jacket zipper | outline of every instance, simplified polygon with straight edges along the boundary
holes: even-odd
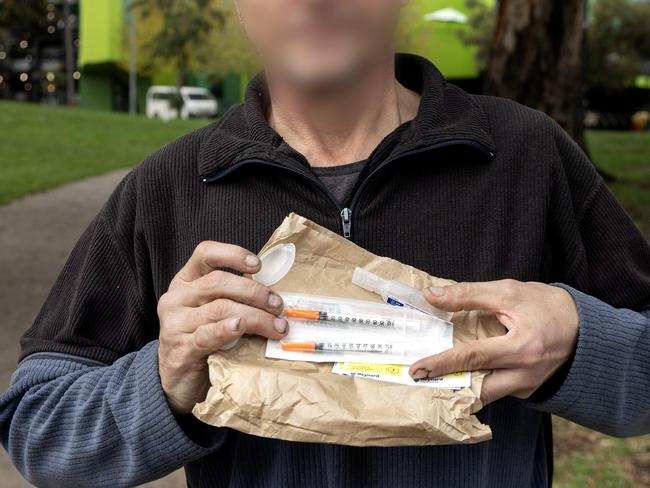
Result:
[[[396,161],[407,157],[456,145],[462,145],[472,147],[479,150],[491,158],[495,156],[494,152],[476,141],[463,139],[446,141],[401,153],[381,164],[366,177],[354,194],[349,207],[342,207],[336,199],[318,179],[295,169],[276,163],[259,159],[250,159],[241,161],[229,168],[208,175],[203,178],[203,182],[207,184],[217,181],[245,165],[256,164],[278,168],[299,176],[319,189],[330,201],[340,214],[342,236],[350,240],[352,236],[352,226],[354,211],[359,200],[371,180],[384,169]]]
[[[351,208],[344,208],[340,213],[342,225],[343,235],[346,238],[351,238],[352,213]]]

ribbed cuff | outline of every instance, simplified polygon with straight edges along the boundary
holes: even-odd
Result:
[[[528,402],[538,404],[542,404],[557,395],[560,389],[565,382],[575,358],[575,349],[573,353],[566,363],[560,367],[556,373],[541,386],[528,398]],[[561,284],[555,284],[555,286],[565,289],[570,293],[574,290]],[[578,309],[580,309],[580,305],[576,303]]]
[[[594,297],[585,294],[567,285],[561,284],[554,284],[570,293],[576,304],[580,319],[578,339],[574,357],[552,378],[529,399],[529,403],[537,409],[565,417],[581,416],[587,413],[584,409],[589,409],[589,403],[607,396],[607,392],[615,390],[617,385],[608,386],[607,381],[616,382],[617,367],[615,358],[618,345],[627,343],[625,328],[620,326],[620,311]]]
[[[146,424],[142,426],[141,433],[147,437],[141,440],[145,447],[157,451],[160,457],[158,462],[165,463],[176,466],[181,466],[196,460],[213,452],[222,444],[226,434],[225,430],[215,428],[206,424],[202,424],[205,428],[203,432],[196,433],[197,426],[192,422],[192,428],[186,431],[171,410],[161,385],[158,367],[158,341],[153,341],[145,346],[138,354],[134,364],[137,375],[137,386],[140,392],[139,399],[141,411],[149,413],[142,416]]]

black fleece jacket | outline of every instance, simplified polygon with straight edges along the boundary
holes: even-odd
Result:
[[[206,239],[232,243],[257,251],[289,212],[295,212],[347,237],[375,254],[389,256],[435,275],[460,281],[479,281],[503,279],[565,283],[618,308],[641,309],[650,303],[650,252],[647,244],[582,152],[554,122],[540,113],[502,99],[470,95],[447,83],[431,63],[415,56],[401,55],[396,62],[399,82],[423,95],[418,115],[385,138],[368,159],[348,208],[341,208],[310,170],[308,162],[267,125],[264,115],[266,96],[260,78],[253,81],[247,92],[245,104],[233,108],[218,122],[185,136],[150,156],[121,183],[113,196],[82,237],[32,328],[22,338],[22,358],[37,352],[60,352],[108,364],[158,338],[157,301],[198,243]],[[547,486],[551,464],[550,416],[513,399],[504,399],[484,409],[478,416],[493,428],[494,440],[480,445],[418,448],[354,448],[273,441],[224,430],[222,448],[186,467],[190,486]]]

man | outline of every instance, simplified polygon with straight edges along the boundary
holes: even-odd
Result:
[[[413,56],[393,56],[392,38],[402,3],[397,0],[240,0],[238,6],[246,32],[265,65],[265,75],[251,82],[244,105],[233,109],[218,122],[184,137],[152,155],[125,179],[78,243],[35,323],[22,340],[21,362],[0,404],[1,440],[25,478],[40,486],[128,486],[158,478],[184,465],[191,487],[229,486],[542,487],[552,482],[550,412],[613,435],[635,435],[650,432],[650,248],[588,161],[561,129],[541,114],[504,100],[469,95],[446,83],[431,63]],[[411,370],[415,379],[465,369],[492,368],[481,393],[486,406],[478,416],[492,427],[495,439],[478,445],[379,449],[295,443],[259,438],[198,423],[189,412],[208,389],[206,358],[245,333],[279,339],[287,333],[280,297],[237,273],[255,273],[261,266],[254,253],[291,210],[348,237],[369,250],[464,284],[425,291],[432,304],[448,310],[494,311],[509,331],[504,337],[480,341],[416,363]]]

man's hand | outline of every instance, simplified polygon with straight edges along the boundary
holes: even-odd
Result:
[[[168,290],[159,300],[158,311],[160,322],[159,351],[159,369],[162,386],[172,410],[178,414],[189,413],[195,404],[205,398],[209,385],[207,357],[246,333],[259,335],[273,339],[280,339],[286,335],[288,327],[287,321],[277,317],[283,309],[282,299],[267,288],[250,279],[216,269],[227,268],[246,273],[257,273],[260,268],[260,259],[251,252],[237,246],[213,242],[203,242],[198,246],[189,260],[173,279]]]
[[[448,311],[464,311],[481,310],[494,312],[499,320],[509,331],[503,336],[462,344],[443,353],[420,360],[411,367],[410,374],[415,379],[431,378],[455,372],[488,369],[493,371],[484,380],[481,395],[482,404],[488,404],[506,396],[512,396],[524,399],[529,397],[565,363],[571,358],[577,341],[579,324],[579,317],[575,303],[569,293],[560,288],[538,283],[526,283],[510,280],[485,283],[463,283],[442,288],[436,287],[425,290],[425,298],[435,307]]]

